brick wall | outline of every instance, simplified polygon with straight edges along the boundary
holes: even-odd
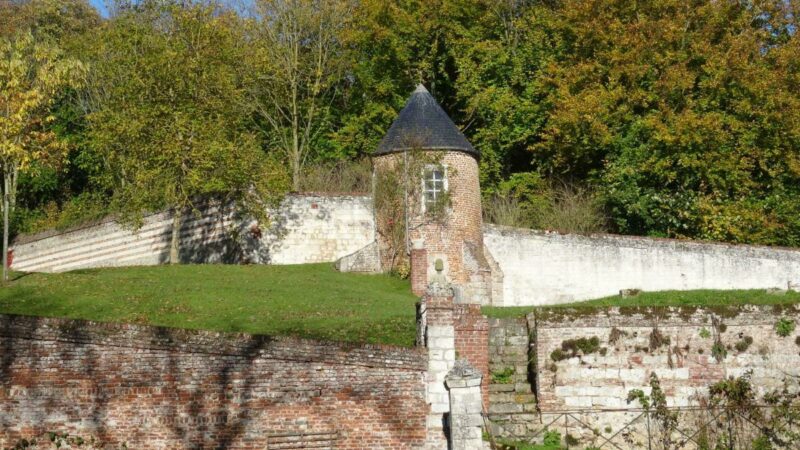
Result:
[[[419,296],[425,294],[428,285],[427,272],[427,251],[423,248],[416,248],[411,250],[411,258],[410,263],[411,267],[410,276],[409,275],[412,293]]]
[[[2,315],[0,319],[0,447],[13,446],[18,439],[52,431],[68,432],[86,437],[93,436],[113,444],[127,443],[128,448],[199,448],[264,449],[271,434],[330,433],[337,437],[335,448],[416,448],[425,444],[428,407],[425,400],[426,358],[419,350],[379,346],[364,346],[269,337]]]
[[[488,407],[489,397],[489,355],[487,351],[489,343],[489,324],[487,318],[481,314],[480,305],[468,304],[456,304],[454,308],[455,349],[458,359],[466,359],[473,367],[481,372],[484,381],[481,385],[481,392],[484,405]]]
[[[446,170],[451,212],[444,221],[433,222],[423,213],[421,199],[410,199],[411,220],[409,225],[410,241],[417,243],[427,251],[425,268],[428,282],[433,281],[450,283],[462,287],[474,282],[474,276],[482,269],[488,269],[482,256],[483,246],[482,212],[477,159],[463,152],[445,151],[433,151],[434,156],[441,157],[438,161]],[[390,154],[374,158],[375,171],[395,170],[402,158],[403,154]],[[471,255],[478,267],[468,267],[465,263],[465,254],[471,251],[479,255]],[[442,277],[435,269],[436,259],[441,259],[444,266]],[[485,274],[480,274],[481,281]]]

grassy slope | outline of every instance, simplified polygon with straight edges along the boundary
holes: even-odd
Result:
[[[415,334],[415,298],[411,293],[408,283],[388,276],[337,273],[329,264],[281,266],[186,265],[83,270],[60,274],[16,274],[9,286],[0,289],[0,313],[79,318],[99,321],[130,322],[174,327],[280,335],[286,335],[354,342],[381,343],[412,346]]]
[[[625,307],[658,306],[711,306],[751,304],[762,305],[800,303],[800,293],[794,292],[788,292],[780,294],[769,293],[765,290],[732,290],[728,291],[708,290],[695,290],[693,291],[676,291],[644,292],[634,297],[622,298],[618,295],[590,301],[548,306],[546,308],[561,308],[565,307],[578,308],[591,308],[616,306]],[[523,316],[532,311],[535,307],[483,307],[482,312],[490,317],[498,318]]]

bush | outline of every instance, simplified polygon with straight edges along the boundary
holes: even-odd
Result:
[[[509,180],[500,184],[496,191],[483,201],[484,218],[487,222],[507,226],[548,230],[556,230],[560,232],[586,234],[606,231],[606,220],[598,197],[587,189],[562,182],[548,183],[544,181],[534,172],[513,174]]]
[[[794,332],[796,326],[794,321],[790,319],[784,317],[779,320],[776,324],[776,332],[779,336],[784,337],[788,336]]]
[[[315,165],[307,168],[301,180],[301,191],[306,192],[339,193],[367,193],[372,191],[372,171],[371,162],[366,158],[354,161],[340,161],[333,163]]]
[[[483,201],[483,212],[485,221],[491,223],[498,225],[520,228],[531,228],[531,222],[525,215],[522,209],[520,202],[517,198],[498,195],[495,195]]]
[[[35,233],[51,229],[63,230],[105,217],[111,213],[108,199],[100,193],[87,192],[72,198],[60,206],[54,202],[49,202],[41,208],[34,211],[19,209],[15,212],[17,226],[16,231],[20,233]]]

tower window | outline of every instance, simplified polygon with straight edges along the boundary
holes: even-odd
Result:
[[[445,197],[447,186],[444,168],[440,166],[430,166],[425,168],[424,177],[424,199],[425,209],[429,211],[434,210],[438,207],[444,197]]]

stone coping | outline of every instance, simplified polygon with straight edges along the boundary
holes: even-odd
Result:
[[[536,236],[556,238],[574,239],[577,243],[592,244],[600,243],[620,247],[641,248],[645,246],[681,248],[687,250],[702,251],[709,248],[719,249],[724,248],[736,251],[747,251],[756,254],[769,254],[770,258],[779,255],[800,261],[800,248],[791,247],[728,243],[724,242],[686,239],[661,238],[603,233],[582,234],[564,233],[553,230],[539,230],[498,225],[485,223],[483,232],[495,232],[505,236]]]
[[[425,371],[427,367],[427,358],[422,348],[406,348],[387,345],[363,344],[316,340],[277,336],[257,335],[184,329],[71,319],[0,314],[0,338],[66,342],[88,345],[125,347],[136,349],[204,354],[231,357],[273,359],[385,368]]]
[[[595,307],[589,306],[576,308],[562,307],[539,308],[527,316],[528,320],[536,323],[536,328],[631,327],[650,327],[654,326],[667,327],[680,327],[711,326],[713,317],[718,318],[728,325],[774,325],[779,318],[786,316],[800,320],[800,304],[776,304],[774,305],[720,305],[708,306],[636,307]]]
[[[112,214],[102,218],[89,221],[60,230],[58,229],[50,229],[31,234],[21,234],[15,237],[10,246],[22,245],[52,237],[79,231],[96,226],[114,222],[117,222],[120,217],[118,214]],[[371,195],[364,193],[334,193],[312,192],[294,192],[286,194],[285,198],[339,198],[343,199],[360,198],[371,199]],[[143,220],[150,217],[169,212],[169,210],[160,210],[162,211],[151,212],[143,214],[142,218]],[[219,202],[212,201],[200,207],[217,206]]]

